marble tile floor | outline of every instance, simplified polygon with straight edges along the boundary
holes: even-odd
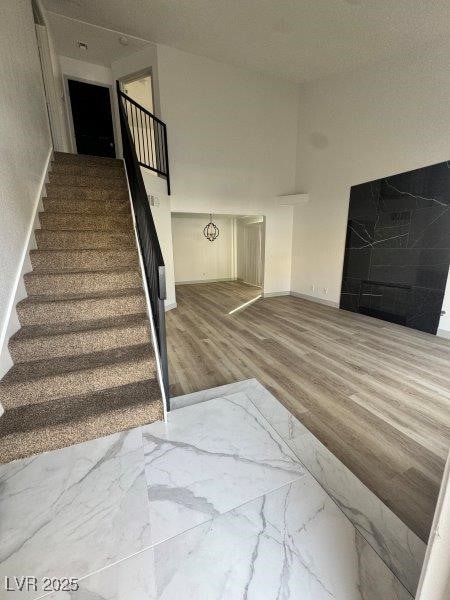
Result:
[[[370,536],[346,517],[339,502],[324,490],[299,459],[297,446],[291,441],[305,435],[281,405],[253,379],[226,390],[210,390],[202,396],[175,399],[175,406],[187,405],[170,412],[167,423],[157,423],[0,466],[0,583],[28,574],[37,578],[39,591],[1,592],[0,597],[27,599],[43,597],[41,582],[44,577],[79,577],[79,591],[46,593],[48,599],[103,600],[172,600],[191,597],[200,600],[227,600],[320,599],[324,598],[382,600],[413,598],[370,544]]]
[[[426,548],[424,542],[413,532],[369,489],[344,465],[293,415],[265,388],[255,379],[250,379],[181,396],[172,399],[172,408],[178,408],[206,401],[216,397],[224,397],[236,393],[244,393],[271,424],[308,470],[342,510],[361,534],[409,591],[414,595],[419,579]]]

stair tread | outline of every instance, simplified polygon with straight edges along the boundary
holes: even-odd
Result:
[[[29,405],[7,410],[0,421],[0,462],[7,462],[45,451],[52,450],[132,428],[164,418],[159,385],[154,378],[86,394],[65,398],[36,405]]]
[[[71,270],[63,269],[64,270],[59,269],[42,271],[30,271],[24,275],[25,278],[34,277],[45,277],[49,275],[61,275],[65,276],[68,275],[87,274],[91,275],[95,274],[100,276],[115,273],[140,273],[140,270],[137,265],[134,267],[108,267],[100,269],[75,269]]]
[[[66,215],[72,215],[78,218],[84,218],[89,216],[89,214],[81,214],[75,211],[75,212],[68,211],[63,213],[56,211],[47,209],[44,211],[40,211],[39,214],[41,217],[45,212],[45,215],[51,215],[59,217],[63,214]],[[85,199],[80,199],[79,202],[89,203],[100,202],[102,201],[87,200]],[[123,218],[121,213],[115,214],[117,213],[109,213],[111,217],[119,218]],[[113,201],[116,202],[121,202],[119,201]]]
[[[119,158],[109,157],[104,157],[95,155],[81,154],[66,152],[54,151],[53,158],[54,162],[62,163],[66,160],[83,163],[90,160],[96,162],[108,164],[109,163],[113,164],[117,163],[123,165],[123,160]]]
[[[86,293],[78,294],[66,294],[44,295],[29,295],[18,303],[20,305],[38,303],[78,300],[105,299],[132,296],[144,296],[143,288],[128,288],[123,290],[105,291],[95,292],[87,294]]]
[[[102,254],[113,253],[117,254],[124,253],[135,253],[137,254],[136,250],[131,249],[127,247],[122,249],[120,248],[98,248],[90,249],[86,248],[74,249],[64,249],[58,248],[54,249],[48,248],[37,248],[30,250],[30,254],[48,254],[50,255],[58,253],[70,254],[75,253],[104,253]]]
[[[116,348],[93,353],[74,356],[43,359],[14,364],[4,377],[0,383],[0,389],[10,388],[21,383],[36,383],[44,379],[75,373],[81,373],[106,367],[110,369],[114,365],[129,363],[136,363],[148,360],[154,362],[154,356],[151,343],[120,348]],[[5,398],[5,409],[14,406],[23,406],[26,402],[20,397],[16,399]]]
[[[51,227],[41,227],[35,231],[43,232],[46,234],[50,233],[65,234],[69,233],[76,234],[80,233],[116,235],[125,235],[128,237],[134,237],[134,232],[132,228],[131,229],[132,223],[130,216],[129,223],[112,224],[108,227],[102,228],[96,228],[96,229],[83,226],[83,222],[76,224],[66,224],[63,226],[55,226],[53,223]]]
[[[59,218],[63,215],[66,216],[72,216],[81,219],[90,218],[92,215],[88,213],[86,214],[83,213],[66,211],[62,213],[57,211],[51,210],[45,210],[38,213],[40,217],[44,215],[47,216],[53,216]],[[106,215],[114,218],[127,220],[128,215],[125,212],[126,218],[123,213],[118,213],[110,212]],[[91,202],[87,200],[83,201],[81,202]]]
[[[134,269],[138,268],[139,263],[137,249],[130,246],[125,248],[71,249],[50,249],[44,248],[31,250],[30,255],[33,271],[37,273],[44,273],[58,270],[62,272],[66,271],[85,270],[92,270],[108,268],[119,269],[123,268]]]
[[[38,254],[51,256],[53,255],[85,253],[87,254],[98,253],[105,255],[113,253],[117,255],[124,254],[132,254],[137,256],[137,251],[132,248],[127,247],[122,249],[120,248],[81,248],[77,249],[49,248],[37,248],[30,251],[30,254],[34,255],[38,255]]]
[[[124,192],[128,190],[125,180],[116,177],[117,182],[111,182],[111,178],[107,177],[102,177],[88,176],[92,179],[96,179],[97,181],[87,182],[83,184],[79,182],[75,183],[68,181],[62,181],[52,179],[45,185],[58,188],[68,188],[75,193],[80,189],[86,189],[94,191],[98,189],[105,190],[112,192]]]
[[[52,172],[64,172],[64,169],[68,167],[69,169],[69,173],[70,175],[73,168],[80,169],[96,169],[101,171],[103,170],[122,172],[121,165],[123,168],[123,162],[119,161],[118,163],[98,162],[92,161],[92,159],[86,159],[88,160],[76,161],[52,161]]]
[[[119,317],[91,320],[83,320],[73,323],[60,323],[48,325],[33,325],[25,326],[18,330],[10,339],[10,343],[29,340],[37,338],[58,336],[73,333],[81,333],[89,331],[112,329],[119,329],[143,324],[148,325],[148,318],[146,313],[137,313],[139,314],[125,315]]]
[[[105,203],[97,200],[79,200],[78,203],[83,202],[87,207],[90,203],[89,210],[80,212],[74,209],[72,200],[70,203],[70,207],[65,207],[63,203],[65,201],[59,201],[62,203],[60,207],[52,207],[52,210],[45,209],[45,214],[50,215],[54,215],[59,217],[62,215],[68,215],[81,218],[86,217],[96,217],[100,215],[103,217],[107,216],[116,217],[122,217],[126,218],[131,216],[131,212],[128,205],[124,202],[121,205],[119,200],[114,200],[120,207],[127,210],[117,210],[109,206],[105,206]],[[95,206],[96,202],[99,206]]]
[[[35,230],[35,233],[45,233],[46,235],[51,234],[73,234],[75,237],[78,233],[95,234],[105,234],[122,235],[120,236],[126,235],[129,237],[134,237],[134,232],[130,227],[130,231],[124,230],[97,229],[59,229],[46,228],[44,229],[40,228]]]
[[[86,204],[91,204],[100,203],[104,204],[106,202],[111,202],[115,204],[128,204],[128,197],[124,198],[115,198],[103,200],[96,200],[93,198],[84,198],[81,196],[78,198],[64,198],[64,196],[55,196],[54,194],[48,195],[43,197],[43,201],[48,200],[54,200],[60,202],[82,202]]]

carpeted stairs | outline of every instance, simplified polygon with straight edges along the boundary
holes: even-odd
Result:
[[[16,306],[22,328],[10,338],[9,349],[14,365],[0,382],[0,400],[6,411],[0,419],[0,463],[83,441],[164,418],[163,408],[143,290],[123,164],[121,160],[55,153],[43,211],[39,216],[40,228],[35,232],[37,248],[29,253],[33,270],[24,276],[28,296]]]

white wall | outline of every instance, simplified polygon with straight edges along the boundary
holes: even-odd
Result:
[[[157,206],[150,206],[163,256],[165,266],[166,286],[166,299],[165,304],[166,310],[176,307],[174,268],[172,236],[171,202],[170,197],[166,193],[166,182],[161,178],[156,177],[152,172],[146,169],[142,168],[142,172],[145,186],[148,192],[157,195]]]
[[[39,199],[51,146],[43,86],[31,5],[28,0],[6,0],[1,7],[2,46],[4,50],[0,55],[0,199],[1,212],[0,231],[0,348],[2,351],[7,343],[7,329],[16,291],[20,285],[20,275],[33,225],[34,213]]]
[[[339,302],[350,186],[450,159],[450,47],[446,44],[409,58],[409,62],[395,62],[372,66],[350,74],[331,77],[304,86],[300,89],[299,106],[297,173],[297,188],[310,194],[309,204],[295,208],[292,274],[292,290]],[[329,289],[326,297],[320,289],[324,287]],[[319,287],[318,292],[310,290],[313,284]]]
[[[215,280],[232,279],[236,278],[235,267],[234,218],[213,216],[213,221],[220,230],[219,237],[213,242],[208,241],[203,234],[203,229],[210,219],[208,215],[186,215],[172,214],[172,232],[175,279],[176,283],[206,280]]]
[[[112,62],[111,66],[112,74],[115,80],[127,77],[131,75],[139,74],[146,71],[151,70],[153,89],[153,96],[154,114],[160,116],[160,100],[159,91],[158,68],[158,62],[157,45],[149,43],[148,45],[139,51],[128,56]]]
[[[445,313],[441,317],[437,334],[441,336],[450,338],[450,267],[449,271],[445,293],[442,307],[442,311]]]
[[[276,201],[278,195],[294,191],[297,107],[297,88],[292,84],[166,47],[158,45],[158,72],[162,117],[168,125],[168,139],[172,186],[171,210],[177,212],[254,215],[265,215],[266,222],[265,293],[271,293],[290,290],[292,226],[292,207],[278,207]]]
[[[62,74],[68,76],[86,80],[106,85],[112,85],[113,81],[113,77],[111,68],[96,64],[63,56],[59,56],[60,66]]]

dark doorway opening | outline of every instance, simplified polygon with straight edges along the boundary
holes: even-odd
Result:
[[[113,122],[111,106],[110,91],[108,87],[69,79],[68,85],[77,154],[84,154],[108,157],[116,157]]]

